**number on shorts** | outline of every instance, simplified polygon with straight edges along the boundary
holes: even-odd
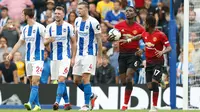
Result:
[[[154,76],[157,76],[160,72],[160,70],[155,69],[154,72]]]
[[[68,68],[67,66],[64,70],[64,71],[63,75],[64,74],[68,73]]]
[[[41,69],[38,65],[36,68],[36,71],[37,73],[42,72],[42,67]]]

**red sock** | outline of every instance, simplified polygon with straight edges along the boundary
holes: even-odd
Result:
[[[153,92],[153,106],[157,106],[158,96],[159,92]]]
[[[124,100],[124,104],[127,105],[129,101],[132,91],[133,90],[129,90],[125,89],[125,95]]]

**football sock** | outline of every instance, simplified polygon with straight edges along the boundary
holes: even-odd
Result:
[[[61,99],[63,96],[64,91],[66,87],[64,82],[60,82],[58,83],[57,92],[56,101],[59,105]]]
[[[128,82],[127,84],[126,82],[125,93],[124,100],[124,104],[127,105],[129,101],[132,91],[133,87],[132,86],[132,82]]]
[[[157,106],[158,97],[158,93],[160,92],[153,92],[153,106]]]
[[[65,83],[65,89],[64,88],[63,98],[66,104],[70,103],[69,102],[68,93],[67,92],[67,88],[66,87],[67,87]]]
[[[32,105],[35,100],[37,95],[38,95],[38,87],[39,86],[35,85],[31,87],[31,93],[30,91],[29,101],[31,105]]]
[[[84,90],[85,104],[88,105],[89,105],[90,99],[91,94],[92,96],[91,88],[91,84],[84,84]]]

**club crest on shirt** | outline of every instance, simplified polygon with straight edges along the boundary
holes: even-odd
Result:
[[[156,42],[157,41],[157,37],[153,37],[153,41]]]
[[[133,33],[135,35],[138,33],[137,30],[133,30],[132,34]]]
[[[64,27],[63,32],[66,32],[66,28],[65,29]]]
[[[35,30],[33,30],[33,33],[35,33]]]

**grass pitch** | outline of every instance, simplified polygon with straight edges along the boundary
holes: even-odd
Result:
[[[189,110],[185,111],[181,110],[158,110],[158,112],[200,112],[200,110]],[[29,111],[21,109],[18,110],[14,109],[0,109],[0,112],[29,112]],[[67,111],[61,110],[57,111],[49,110],[43,110],[39,112],[80,112],[77,110],[73,110]],[[93,112],[120,112],[120,110],[92,110],[94,111],[90,111]],[[125,111],[128,112],[150,112],[147,110],[127,110],[129,111]]]

